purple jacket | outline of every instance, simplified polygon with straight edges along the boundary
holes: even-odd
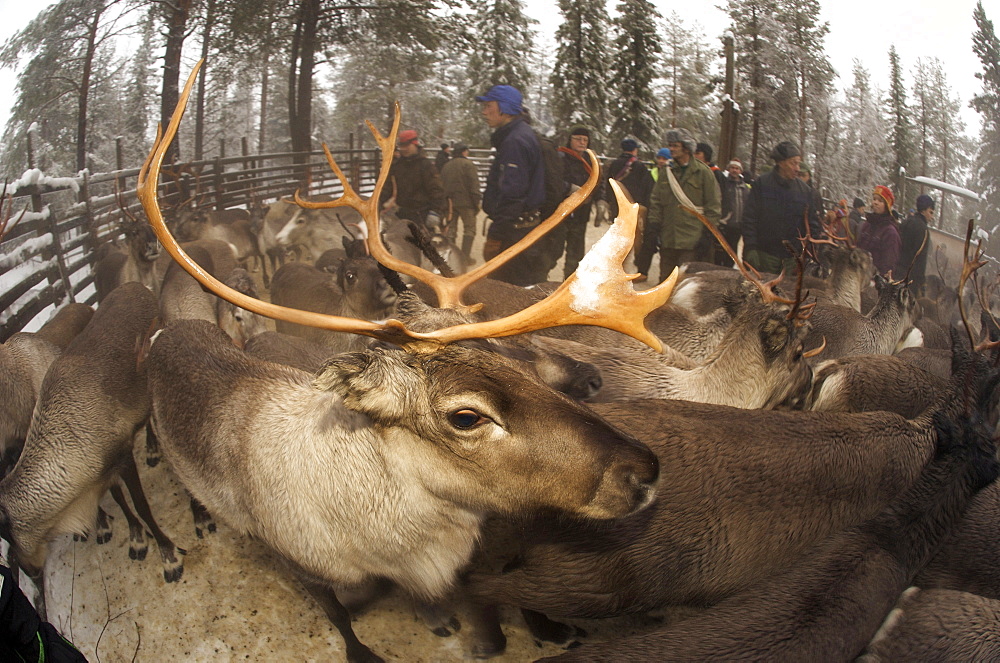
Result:
[[[874,265],[879,273],[883,275],[896,268],[901,250],[901,240],[894,217],[889,213],[878,215],[870,213],[860,229],[858,235],[857,246],[868,251],[872,256]]]

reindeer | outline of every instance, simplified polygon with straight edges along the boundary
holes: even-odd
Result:
[[[928,590],[912,587],[903,593],[893,610],[861,656],[857,658],[858,663],[879,663],[891,661],[990,661],[1000,659],[1000,601],[958,591],[937,589]]]
[[[142,524],[131,514],[117,481],[121,477],[129,491],[135,508],[158,544],[167,582],[178,581],[184,568],[176,553],[181,552],[156,525],[141,487],[133,456],[133,439],[149,416],[149,397],[146,387],[146,367],[137,355],[156,314],[156,298],[141,284],[127,281],[109,295],[95,313],[90,323],[52,364],[44,379],[21,457],[10,474],[0,482],[0,533],[10,542],[15,559],[36,582],[44,602],[43,575],[49,540],[60,533],[88,534],[98,516],[98,502],[108,489],[124,511],[130,527],[130,557],[142,560],[146,553]]]
[[[94,282],[99,304],[112,291],[125,282],[138,281],[158,295],[159,291],[159,281],[156,276],[155,264],[160,254],[160,246],[149,225],[139,220],[129,209],[121,192],[116,189],[116,198],[123,217],[118,220],[119,227],[126,237],[126,247],[124,251],[107,244],[99,250],[94,265]]]
[[[185,256],[164,226],[155,195],[162,154],[175,134],[195,77],[192,73],[170,124],[140,172],[141,193],[149,218],[171,255],[202,283],[230,301],[255,312],[374,337],[405,350],[376,349],[333,357],[317,376],[253,359],[234,348],[220,331],[201,321],[180,321],[166,328],[153,343],[149,357],[154,423],[166,456],[191,494],[217,516],[273,548],[296,567],[345,640],[348,661],[380,660],[354,636],[349,616],[331,589],[331,583],[357,583],[373,576],[387,577],[417,596],[434,599],[447,591],[473,552],[484,512],[528,513],[549,508],[592,519],[616,518],[642,510],[654,495],[659,466],[649,450],[498,355],[455,343],[473,337],[508,335],[550,324],[603,324],[657,343],[641,323],[642,316],[666,300],[677,276],[642,294],[625,287],[631,278],[608,266],[624,259],[634,228],[634,207],[591,260],[589,278],[571,278],[558,293],[512,320],[460,325],[428,332],[414,332],[398,321],[368,322],[287,309],[231,292]],[[327,151],[327,155],[346,192],[332,204],[358,209],[369,228],[372,255],[385,265],[434,283],[444,305],[460,306],[463,285],[493,270],[565,217],[596,185],[596,171],[582,193],[565,200],[553,216],[491,264],[450,280],[393,259],[377,237],[377,201],[390,167],[399,121],[398,105],[392,129],[387,137],[369,125],[384,154],[373,197],[362,201]],[[605,309],[591,288],[603,293],[618,291],[620,302]],[[549,446],[535,443],[543,436],[552,440]]]
[[[85,326],[93,315],[93,309],[86,304],[70,303],[58,310],[54,316],[35,333],[19,332],[12,335],[6,343],[0,344],[0,455],[0,477],[5,476],[20,455],[44,376],[51,364]]]
[[[837,534],[807,551],[798,561],[782,573],[759,581],[747,590],[722,602],[700,615],[654,631],[592,646],[585,646],[545,661],[697,660],[743,660],[838,661],[853,660],[876,635],[881,623],[918,570],[927,562],[975,493],[996,479],[1000,471],[992,435],[974,415],[954,422],[939,421],[935,424],[939,431],[936,454],[915,483],[872,519]]]

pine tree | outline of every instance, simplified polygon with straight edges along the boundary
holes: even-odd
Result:
[[[37,154],[49,156],[51,161],[37,163],[39,167],[62,172],[74,172],[87,167],[87,156],[93,146],[89,135],[93,130],[93,123],[102,121],[102,115],[90,106],[92,85],[108,72],[99,72],[104,50],[113,49],[113,38],[132,27],[124,16],[131,5],[125,0],[63,0],[44,10],[22,30],[8,40],[0,53],[0,66],[15,67],[26,53],[30,58],[18,78],[17,97],[4,139],[8,155],[22,154],[27,126],[37,119],[41,124],[40,138],[49,145]],[[14,163],[9,157],[4,160],[15,169],[25,165]]]
[[[472,17],[471,34],[476,36],[468,41],[470,53],[468,59],[466,93],[470,91],[474,93],[457,100],[456,107],[464,110],[464,118],[459,120],[459,132],[474,143],[486,144],[490,132],[479,116],[479,109],[474,96],[482,94],[495,84],[510,85],[520,90],[527,100],[530,96],[529,91],[535,79],[529,64],[534,45],[535,33],[533,26],[538,22],[524,14],[525,4],[520,0],[488,0],[478,6]]]
[[[663,80],[657,87],[656,96],[665,100],[665,106],[662,113],[666,127],[682,127],[688,130],[698,139],[713,143],[717,141],[719,128],[718,111],[712,98],[715,83],[711,75],[711,63],[716,57],[715,51],[709,46],[699,25],[687,26],[675,11],[664,19],[664,32],[673,36],[667,45],[663,59]]]
[[[608,47],[606,38],[609,22],[604,0],[559,0],[559,7],[564,20],[556,32],[557,52],[554,70],[550,78],[553,88],[552,110],[560,130],[567,132],[572,125],[581,124],[589,127],[592,133],[591,146],[599,148],[607,135],[608,100],[607,96],[608,68]]]
[[[985,198],[983,209],[983,224],[991,234],[990,253],[994,256],[1000,254],[1000,39],[997,35],[992,21],[987,18],[983,5],[978,2],[973,15],[977,28],[973,36],[973,50],[982,63],[983,71],[975,74],[982,83],[982,92],[973,97],[971,105],[979,114],[982,121],[982,129],[976,161],[978,167],[975,178],[977,189]]]
[[[866,199],[875,185],[887,182],[884,155],[888,149],[887,124],[880,112],[880,92],[872,88],[869,72],[855,59],[853,70],[853,83],[844,102],[833,109],[835,126],[829,128],[830,135],[827,139],[837,146],[827,164],[826,185],[834,195],[850,199],[856,196]]]
[[[614,20],[617,35],[614,40],[615,52],[610,66],[613,122],[610,135],[615,138],[631,137],[637,140],[644,151],[659,147],[660,130],[659,109],[652,85],[657,73],[659,56],[663,51],[655,28],[662,17],[648,0],[622,0],[617,7],[619,14]]]
[[[740,79],[740,87],[743,91],[740,100],[743,112],[750,124],[749,159],[751,172],[756,172],[762,161],[760,154],[766,154],[772,144],[795,137],[798,133],[797,74],[788,53],[792,50],[788,40],[786,27],[780,21],[780,5],[778,0],[732,0],[727,9],[735,38],[736,64]]]
[[[889,48],[890,74],[890,83],[889,92],[886,102],[890,115],[892,126],[890,141],[891,145],[892,157],[889,170],[895,182],[897,191],[904,191],[905,178],[900,169],[908,170],[910,166],[912,148],[911,143],[912,121],[910,117],[910,111],[906,98],[906,94],[899,57],[894,45]]]
[[[780,0],[778,19],[784,27],[787,35],[789,64],[794,76],[794,93],[797,122],[797,141],[805,155],[815,152],[808,143],[813,133],[814,119],[819,109],[826,107],[824,101],[829,95],[833,77],[833,68],[825,52],[824,41],[830,30],[828,22],[819,22],[820,6],[818,0]]]

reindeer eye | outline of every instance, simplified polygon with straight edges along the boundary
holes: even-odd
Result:
[[[349,283],[354,281],[356,277],[355,273],[351,272],[347,272],[346,271],[345,278]]]
[[[449,422],[455,427],[464,430],[470,430],[490,421],[489,418],[483,416],[479,413],[470,409],[463,409],[450,413],[448,416]]]

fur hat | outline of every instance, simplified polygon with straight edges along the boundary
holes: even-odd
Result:
[[[887,210],[892,210],[894,203],[894,195],[888,187],[881,185],[877,185],[874,189],[873,195],[878,195],[884,200],[887,206]]]
[[[696,142],[691,134],[682,128],[674,128],[667,131],[664,140],[667,144],[674,142],[682,144],[685,150],[692,154],[696,151]]]
[[[575,125],[571,130],[569,136],[585,136],[589,138],[591,134],[590,130],[586,127],[582,125]]]
[[[794,142],[788,141],[783,141],[776,145],[772,151],[770,158],[777,163],[783,161],[793,158],[797,156],[802,157],[799,147]]]

